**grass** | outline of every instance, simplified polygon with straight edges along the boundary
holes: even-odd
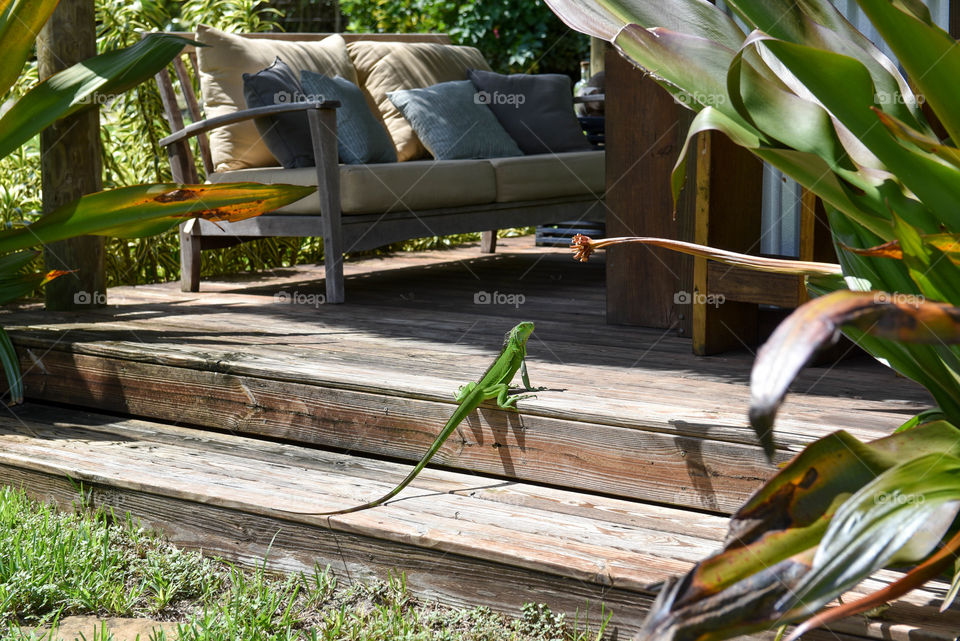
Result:
[[[486,608],[456,609],[417,599],[408,592],[403,575],[388,576],[385,581],[341,586],[329,568],[315,567],[312,572],[281,576],[267,571],[263,562],[250,570],[172,546],[128,516],[119,518],[107,512],[82,509],[70,514],[30,499],[22,492],[7,487],[0,489],[0,641],[47,638],[28,629],[71,615],[142,617],[178,622],[178,637],[184,641],[290,640],[295,639],[338,641],[595,641],[604,637],[605,620],[590,631],[587,621],[570,621],[562,614],[555,614],[545,605],[526,604],[519,619],[509,619]],[[109,641],[108,631],[97,632],[97,641]],[[150,641],[166,641],[162,632]]]

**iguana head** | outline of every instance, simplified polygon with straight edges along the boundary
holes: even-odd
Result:
[[[506,342],[515,341],[524,344],[527,340],[534,330],[534,322],[524,321],[515,326],[508,334],[506,338]]]

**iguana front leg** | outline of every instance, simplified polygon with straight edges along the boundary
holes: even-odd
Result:
[[[495,398],[498,406],[505,409],[516,409],[516,404],[519,400],[536,397],[530,394],[510,394],[510,389],[508,383],[499,383],[483,389],[485,398]]]
[[[531,384],[527,373],[526,360],[524,359],[521,363],[520,372],[523,385],[525,391],[543,391],[549,389],[543,386],[537,387],[533,387]]]

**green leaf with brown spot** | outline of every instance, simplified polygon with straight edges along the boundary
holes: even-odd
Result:
[[[198,185],[161,184],[132,186],[87,195],[44,216],[28,226],[0,232],[0,252],[13,251],[85,234],[117,236],[141,236],[164,230],[193,217],[230,221],[242,219],[268,212],[296,201],[314,192],[316,187],[251,183],[222,183]]]

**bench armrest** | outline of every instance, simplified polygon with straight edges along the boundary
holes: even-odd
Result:
[[[159,144],[164,147],[187,139],[193,136],[227,125],[247,120],[270,115],[316,109],[335,109],[340,107],[340,102],[335,100],[328,100],[321,102],[301,102],[285,104],[278,104],[242,110],[229,114],[199,121],[188,126],[160,140]]]

